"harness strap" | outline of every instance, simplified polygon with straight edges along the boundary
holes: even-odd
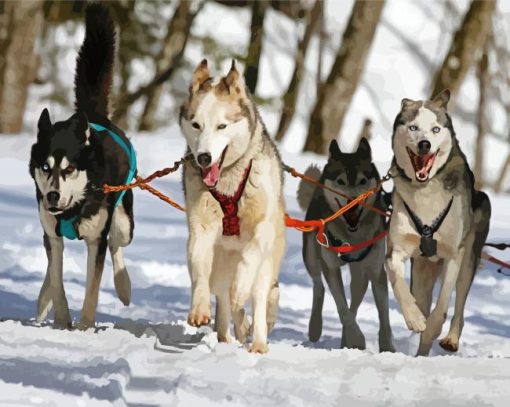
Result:
[[[388,232],[385,230],[368,240],[358,243],[352,245],[348,244],[344,244],[340,246],[331,246],[328,241],[327,237],[323,229],[317,235],[317,240],[320,245],[324,247],[328,250],[336,253],[343,254],[351,253],[368,247],[387,236]]]
[[[244,191],[252,165],[251,159],[243,174],[243,177],[239,185],[237,190],[233,196],[228,196],[217,191],[215,188],[209,189],[212,196],[217,200],[221,207],[224,216],[222,220],[223,232],[223,236],[240,236],[240,229],[238,213],[238,203]]]
[[[135,175],[137,166],[135,151],[131,143],[126,143],[118,134],[107,128],[99,124],[90,122],[88,126],[98,132],[106,131],[112,138],[124,151],[128,157],[130,166],[126,179],[125,184],[130,184]],[[57,233],[71,240],[75,240],[79,237],[74,224],[79,220],[79,214],[66,219],[60,219],[57,228]],[[127,190],[122,190],[116,200],[114,207],[115,209],[121,202]]]

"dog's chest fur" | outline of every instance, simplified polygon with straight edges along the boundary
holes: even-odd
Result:
[[[452,205],[438,230],[434,234],[434,238],[438,243],[438,255],[441,257],[453,255],[462,244],[464,238],[472,226],[472,220],[471,199],[462,170],[463,166],[451,165],[440,174],[433,178],[423,185],[400,178],[395,179],[395,189],[393,197],[393,204],[394,208],[390,231],[392,239],[401,238],[405,235],[417,236],[413,240],[417,249],[419,245],[419,235],[413,222],[403,203],[404,201],[411,210],[421,220],[424,225],[432,226],[436,219],[447,206],[453,197]]]

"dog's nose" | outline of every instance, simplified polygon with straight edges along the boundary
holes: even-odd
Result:
[[[418,143],[418,152],[420,155],[424,155],[430,152],[431,144],[428,140],[423,140]]]
[[[49,205],[54,207],[58,205],[58,202],[60,198],[60,196],[59,192],[53,191],[52,191],[47,194],[47,200]]]
[[[211,164],[212,158],[210,153],[201,153],[197,156],[197,160],[200,166],[204,168],[208,167]]]

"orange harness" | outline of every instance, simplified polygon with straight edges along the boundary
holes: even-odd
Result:
[[[364,201],[372,195],[380,190],[383,183],[394,177],[388,172],[378,183],[376,187],[370,189],[353,199],[333,214],[326,218],[315,220],[304,220],[293,218],[285,213],[285,222],[286,226],[305,232],[317,231],[316,241],[328,250],[341,254],[345,254],[354,252],[370,246],[382,239],[389,233],[386,230],[367,240],[353,245],[347,244],[340,246],[331,246],[325,234],[325,227],[327,223],[336,219],[353,207],[359,204],[385,217],[391,214],[368,204]],[[187,155],[178,161],[174,162],[174,165],[155,172],[148,177],[144,178],[137,176],[136,181],[127,185],[123,185],[113,186],[105,184],[100,188],[105,194],[115,192],[133,189],[138,187],[149,192],[170,205],[179,210],[185,212],[186,209],[158,190],[148,184],[155,179],[165,176],[178,170],[181,165],[192,159],[192,155]],[[298,177],[316,186],[334,193],[345,198],[349,199],[351,198],[336,190],[325,185],[310,177],[298,172],[293,168],[283,164],[283,169],[294,177]],[[510,264],[491,256],[482,254],[483,258],[501,266],[510,269]],[[492,246],[489,242],[487,245]]]

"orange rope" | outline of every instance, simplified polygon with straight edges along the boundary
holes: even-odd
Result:
[[[334,193],[346,199],[352,199],[348,196],[333,188],[327,186],[321,183],[315,179],[304,174],[297,172],[293,167],[289,167],[284,165],[284,170],[291,174],[294,177],[300,178],[307,182],[312,184],[316,186]],[[385,217],[388,216],[386,212],[369,204],[365,202],[359,202],[359,204]]]

